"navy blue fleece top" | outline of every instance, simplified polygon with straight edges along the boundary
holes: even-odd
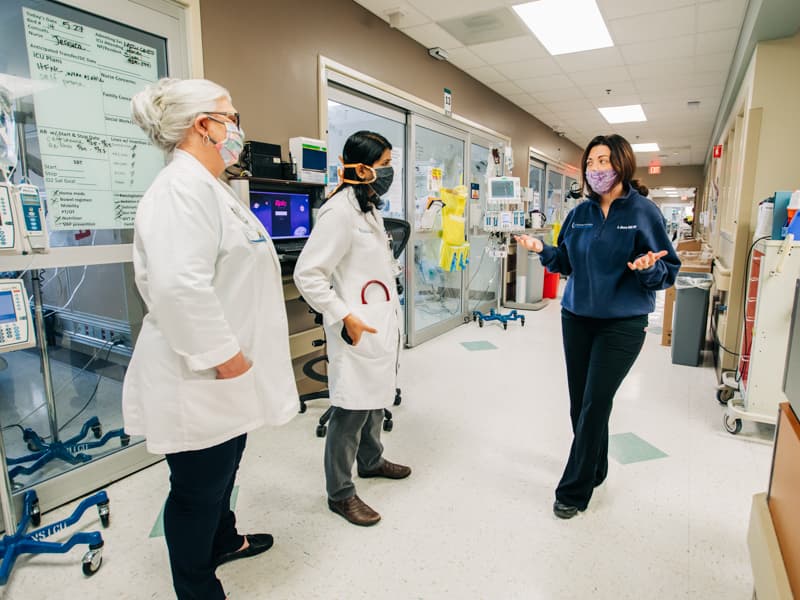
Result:
[[[664,225],[664,219],[658,207],[650,200],[628,186],[627,195],[614,199],[605,218],[597,200],[589,199],[576,206],[566,217],[559,235],[557,247],[545,245],[540,257],[542,263],[549,271],[569,275],[562,301],[563,308],[577,315],[598,318],[622,318],[649,314],[655,307],[655,291],[672,287],[680,267],[680,261],[675,252]],[[633,271],[626,265],[649,251],[657,252],[665,249],[669,253],[647,270]]]

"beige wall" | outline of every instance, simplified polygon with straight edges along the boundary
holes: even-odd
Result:
[[[318,55],[322,55],[436,105],[442,106],[443,87],[453,92],[453,109],[456,114],[511,137],[516,165],[514,172],[526,183],[528,146],[533,146],[553,157],[577,166],[582,151],[572,143],[553,134],[551,129],[452,65],[432,59],[425,48],[351,0],[297,0],[282,2],[270,0],[200,0],[205,76],[227,87],[231,92],[235,106],[242,114],[247,138],[282,144],[285,160],[288,153],[288,138],[296,136],[318,137]]]
[[[704,185],[704,171],[702,165],[693,165],[689,166],[662,166],[660,175],[649,175],[647,167],[638,167],[634,176],[650,188],[663,187],[696,187],[698,194],[702,192]]]

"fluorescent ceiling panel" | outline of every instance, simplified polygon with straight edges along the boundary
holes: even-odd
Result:
[[[642,122],[647,120],[641,105],[635,105],[619,106],[598,108],[599,111],[609,124],[636,122]]]
[[[513,6],[512,8],[548,51],[553,56],[614,46],[613,42],[595,0],[539,0]]]
[[[657,143],[639,143],[631,145],[634,152],[639,153],[652,152],[656,152],[660,150],[660,149]]]

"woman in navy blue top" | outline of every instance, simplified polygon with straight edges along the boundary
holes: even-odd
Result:
[[[525,234],[516,238],[522,247],[540,254],[541,262],[551,271],[569,276],[562,300],[562,332],[568,379],[571,420],[574,436],[567,465],[555,493],[554,513],[561,518],[570,518],[587,508],[594,489],[606,479],[608,465],[608,423],[615,394],[643,347],[648,316],[655,308],[655,292],[673,285],[681,263],[673,249],[659,208],[645,196],[649,190],[633,178],[636,167],[634,154],[629,143],[619,135],[595,136],[584,152],[581,163],[583,184],[588,193],[587,200],[574,208],[565,219],[555,248]]]

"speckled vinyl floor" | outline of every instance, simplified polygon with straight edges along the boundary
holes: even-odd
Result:
[[[557,303],[541,311],[528,313],[525,327],[469,324],[403,354],[403,404],[395,409],[395,431],[383,435],[387,458],[413,466],[413,475],[405,481],[356,480],[359,495],[384,516],[378,527],[363,529],[350,525],[326,508],[322,465],[323,441],[315,437],[316,420],[326,406],[320,402],[281,429],[264,429],[251,435],[238,480],[237,513],[242,531],[272,531],[277,545],[263,556],[223,566],[218,572],[232,600],[269,599],[649,599],[746,600],[752,595],[746,536],[751,496],[767,489],[773,429],[747,425],[737,438],[723,431],[712,368],[673,367],[656,331],[647,336],[646,347],[617,396],[610,429],[615,436],[608,480],[597,492],[588,510],[569,522],[552,516],[553,489],[561,474],[571,440]],[[63,556],[22,559],[0,597],[19,599],[156,599],[173,597],[163,537],[151,537],[167,491],[167,470],[163,462],[109,487],[113,524],[104,533],[106,544],[103,567],[93,578],[84,579],[79,566],[82,549]],[[46,523],[69,512],[65,507],[44,516]],[[83,521],[88,529],[98,526],[93,513]],[[661,325],[657,315],[651,321],[654,330]]]

